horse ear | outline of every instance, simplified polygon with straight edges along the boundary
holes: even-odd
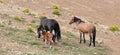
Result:
[[[73,18],[77,18],[75,15]]]

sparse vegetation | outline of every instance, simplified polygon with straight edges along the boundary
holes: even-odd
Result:
[[[39,15],[38,18],[41,19],[43,17],[45,17],[45,14],[43,13]]]
[[[34,13],[31,13],[27,14],[31,16],[34,17],[37,15]]]
[[[4,14],[0,14],[0,15],[3,19],[4,17],[9,18],[13,18],[8,14],[2,13]]]
[[[60,10],[58,9],[53,9],[53,14],[58,15],[58,16],[61,15]]]
[[[24,20],[22,16],[15,16],[13,17],[15,20],[22,21]]]
[[[119,31],[119,29],[118,25],[112,25],[108,27],[109,30],[114,31]]]
[[[32,40],[28,38],[23,37],[25,38],[23,38],[19,37],[19,42],[23,44],[36,45],[40,45],[39,41],[35,40]]]
[[[23,11],[25,13],[29,13],[30,11],[30,9],[28,8],[24,8]]]
[[[3,23],[2,21],[0,24],[0,27],[4,27],[5,25],[4,21]]]
[[[5,0],[0,0],[0,3],[3,3],[4,1]]]
[[[35,41],[29,41],[28,43],[31,45],[40,45],[39,41],[33,40]]]
[[[53,5],[53,12],[52,13],[59,16],[60,14],[61,16],[61,12],[60,9],[58,5]]]
[[[31,12],[29,8],[25,8],[24,7],[23,12],[28,14],[29,15],[33,17],[37,16],[36,15],[35,13]]]
[[[26,30],[29,32],[34,32],[34,28],[32,26],[28,26]]]
[[[54,4],[53,7],[53,9],[59,9],[59,6],[56,4]]]
[[[21,55],[34,55],[31,53],[24,53]]]
[[[32,20],[31,23],[36,23],[36,21],[34,20]]]
[[[75,35],[69,31],[67,31],[62,34],[64,35],[71,38],[74,37],[75,37]]]

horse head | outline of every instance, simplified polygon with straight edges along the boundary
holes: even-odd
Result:
[[[78,23],[83,22],[82,20],[75,16],[70,20],[69,24],[75,23],[76,22],[80,22]]]

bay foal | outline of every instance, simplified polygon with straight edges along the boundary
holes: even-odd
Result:
[[[49,33],[44,30],[42,30],[41,33],[43,36],[43,40],[45,40],[45,44],[46,44],[50,43],[50,47],[53,43],[53,39],[52,41],[53,35],[52,33]]]

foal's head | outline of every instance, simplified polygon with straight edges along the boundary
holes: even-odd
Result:
[[[41,30],[41,34],[44,35],[47,33],[45,30]]]
[[[69,24],[71,24],[76,22],[80,23],[83,22],[85,21],[83,21],[77,17],[75,16],[70,20]]]

